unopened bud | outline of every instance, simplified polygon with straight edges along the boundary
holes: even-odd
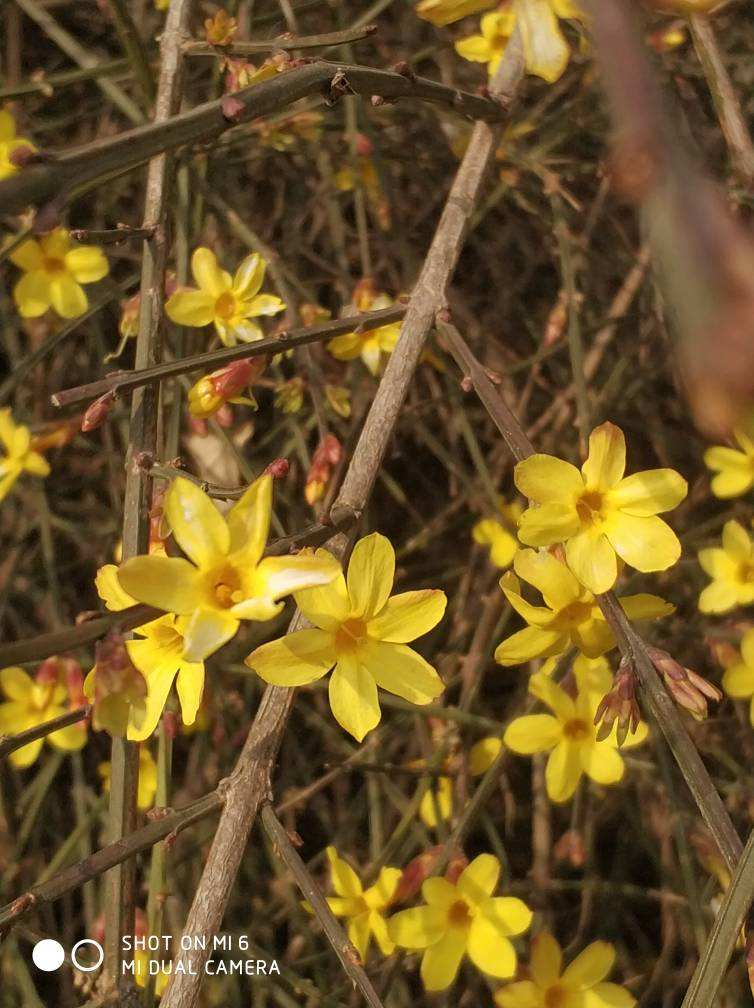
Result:
[[[660,649],[651,647],[646,650],[656,669],[663,679],[668,691],[679,706],[691,713],[698,720],[704,719],[708,714],[707,699],[718,701],[723,697],[720,690],[693,670],[680,665],[671,655]]]
[[[92,402],[84,413],[81,422],[81,431],[86,433],[99,427],[106,421],[116,397],[115,391],[111,390]]]
[[[269,474],[275,479],[285,478],[288,474],[290,467],[288,460],[284,458],[278,458],[270,462],[264,471],[265,474]]]
[[[612,688],[600,702],[595,713],[594,724],[598,725],[597,740],[601,741],[609,737],[615,724],[617,726],[616,737],[619,746],[624,743],[629,732],[636,733],[640,719],[640,712],[636,696],[636,675],[631,663],[623,658],[615,675]]]

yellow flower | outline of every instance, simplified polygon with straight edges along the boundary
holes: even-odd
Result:
[[[500,497],[499,506],[501,518],[486,518],[481,520],[474,525],[472,531],[473,540],[482,545],[490,546],[490,559],[494,565],[503,569],[509,567],[519,546],[516,534],[517,527],[523,510],[519,502],[515,501],[508,504]]]
[[[624,775],[624,764],[616,739],[617,723],[607,738],[598,742],[594,719],[599,703],[613,685],[608,671],[602,681],[593,673],[585,683],[574,666],[577,688],[575,700],[545,674],[537,673],[530,678],[529,691],[549,707],[553,713],[526,715],[515,719],[507,728],[503,737],[504,744],[514,752],[524,755],[550,751],[546,769],[546,788],[551,801],[564,802],[572,797],[583,774],[598,784],[606,785],[618,783]],[[642,721],[634,735],[629,735],[621,748],[634,747],[647,737],[647,727]]]
[[[329,700],[335,718],[343,728],[360,741],[378,724],[381,716],[376,686],[417,705],[427,704],[442,692],[444,685],[434,668],[406,644],[432,629],[441,620],[447,601],[443,591],[430,589],[406,592],[390,597],[394,579],[395,557],[393,547],[384,536],[374,533],[361,539],[353,550],[346,579],[341,572],[327,587],[296,592],[295,600],[304,616],[314,625],[314,629],[300,630],[258,647],[244,662],[267,682],[291,688],[316,681],[335,667],[329,683]],[[317,559],[331,556],[324,550],[317,550]]]
[[[514,558],[515,574],[508,572],[499,580],[501,587],[511,605],[529,625],[505,640],[496,648],[495,659],[504,666],[516,665],[529,660],[561,654],[573,645],[589,658],[596,658],[615,647],[616,641],[592,593],[583,588],[568,567],[548,552],[525,549],[519,551]],[[642,593],[620,599],[620,604],[630,619],[646,619],[664,616],[674,611],[674,606],[657,596]],[[536,587],[543,597],[545,606],[534,606],[522,597],[519,577]]]
[[[171,975],[172,963],[168,964],[164,960],[160,960],[160,968],[150,965],[157,961],[162,952],[152,952],[142,949],[136,949],[133,954],[134,958],[134,967],[133,976],[138,987],[146,988],[151,974],[150,971],[155,971],[155,993],[158,998],[163,994]],[[169,0],[166,1],[164,9],[169,5]]]
[[[0,670],[0,688],[7,699],[0,707],[0,735],[19,733],[65,714],[69,709],[69,700],[67,688],[59,676],[39,675],[33,680],[22,668],[13,666]],[[79,722],[60,729],[46,736],[47,741],[55,748],[62,751],[77,751],[83,747],[87,737],[85,723]],[[18,768],[25,768],[33,764],[38,757],[45,739],[41,738],[14,751],[9,758],[12,765]]]
[[[13,297],[21,315],[26,318],[40,317],[51,307],[63,318],[70,319],[83,315],[88,307],[88,298],[82,286],[100,280],[109,273],[109,265],[102,251],[94,245],[72,245],[68,231],[60,227],[38,239],[27,239],[10,255],[11,261],[25,273],[14,287]]]
[[[330,845],[326,851],[330,866],[333,887],[337,896],[326,899],[330,908],[336,916],[348,919],[347,929],[348,937],[357,950],[361,959],[365,962],[371,937],[374,937],[382,954],[388,957],[394,950],[394,944],[388,934],[385,912],[390,905],[402,874],[399,869],[388,867],[382,868],[376,883],[365,891],[354,869],[338,856],[336,849]]]
[[[558,18],[580,18],[584,15],[573,0],[509,0],[501,8],[482,17],[480,25],[481,34],[468,37],[456,43],[455,48],[459,55],[470,61],[487,63],[489,76],[494,77],[507,44],[517,24],[521,34],[527,71],[540,77],[549,83],[557,81],[565,70],[570,57],[570,50],[559,26]]]
[[[240,342],[251,342],[262,339],[264,334],[253,318],[278,314],[286,305],[276,296],[259,293],[264,277],[267,263],[258,253],[252,253],[242,261],[233,277],[219,266],[215,255],[209,248],[201,247],[194,251],[191,262],[192,272],[199,289],[189,288],[177,291],[168,299],[165,308],[170,319],[179,325],[201,327],[213,322],[223,345],[232,346]]]
[[[350,360],[360,357],[371,373],[375,376],[379,374],[383,354],[388,355],[394,350],[400,335],[401,321],[366,331],[342,334],[329,341],[327,348],[333,356],[340,360]],[[394,302],[388,295],[376,293],[372,280],[362,280],[355,288],[351,306],[358,312],[376,311],[390,307]]]
[[[16,135],[16,125],[13,117],[6,109],[0,109],[0,180],[7,178],[17,173],[18,168],[11,159],[11,155],[17,150],[26,148],[32,152],[36,149],[30,141]]]
[[[509,984],[497,991],[494,1000],[498,1008],[632,1008],[637,1000],[621,986],[604,981],[614,966],[615,948],[610,944],[601,940],[590,944],[563,971],[563,955],[560,945],[552,935],[542,931],[531,942],[530,979]]]
[[[711,583],[700,593],[698,604],[700,611],[707,614],[728,612],[739,605],[748,605],[754,603],[754,545],[748,532],[739,522],[730,519],[723,527],[721,547],[709,547],[699,551],[698,558],[701,567],[712,579]]]
[[[420,0],[416,7],[417,15],[437,26],[442,27],[469,15],[477,13],[494,5],[494,0]]]
[[[148,810],[153,803],[157,785],[157,766],[147,746],[139,746],[139,765],[137,799],[137,807],[141,810]],[[111,771],[111,762],[100,763],[97,769],[103,784],[103,789],[108,793],[110,789]]]
[[[469,772],[472,776],[478,776],[485,773],[493,763],[499,754],[502,747],[502,739],[496,736],[488,736],[477,741],[470,749],[468,762]]]
[[[118,569],[119,586],[138,601],[187,618],[181,628],[184,661],[198,664],[236,635],[241,620],[269,621],[283,609],[282,597],[300,589],[327,584],[340,574],[340,567],[328,552],[317,556],[303,551],[297,555],[262,558],[268,534],[272,504],[272,477],[266,473],[256,480],[224,518],[206,493],[184,477],[175,478],[165,496],[164,513],[175,539],[188,558],[154,555],[133,557]]]
[[[741,450],[723,446],[712,446],[704,452],[704,464],[716,474],[711,481],[711,488],[714,495],[722,499],[728,499],[746,494],[754,485],[754,442],[743,430],[736,430],[732,433]]]
[[[436,828],[439,821],[447,821],[451,818],[453,803],[453,783],[449,777],[438,777],[436,787],[429,787],[425,792],[420,803],[419,811],[420,817],[426,826],[431,829]]]
[[[725,661],[725,670],[722,680],[722,686],[725,693],[729,696],[736,699],[751,699],[749,716],[752,726],[754,726],[754,629],[750,629],[743,636],[739,653]]]
[[[23,472],[42,477],[48,476],[51,467],[41,454],[33,450],[30,430],[25,426],[15,424],[9,408],[0,409],[0,443],[2,450],[0,457],[0,502],[6,497]]]
[[[516,953],[509,939],[526,931],[531,924],[532,912],[520,899],[509,897],[493,897],[500,873],[500,862],[491,854],[480,854],[464,869],[455,885],[443,878],[435,877],[424,880],[421,891],[426,905],[400,912],[388,921],[388,932],[396,945],[410,949],[424,949],[421,966],[421,977],[427,991],[443,991],[453,983],[463,957],[466,953],[477,968],[493,977],[504,978],[514,976],[516,969]]]
[[[590,434],[588,458],[579,471],[574,465],[549,455],[536,454],[516,465],[514,475],[516,486],[534,504],[522,514],[518,538],[530,547],[565,543],[567,563],[580,582],[591,591],[598,594],[610,590],[617,577],[617,554],[629,565],[642,572],[662,571],[670,567],[679,559],[681,548],[676,535],[658,515],[674,508],[686,497],[687,483],[675,470],[665,468],[639,472],[624,478],[626,451],[623,431],[608,421]]]

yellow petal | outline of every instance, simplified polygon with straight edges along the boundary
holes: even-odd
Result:
[[[659,597],[649,594],[641,593],[636,595],[626,596],[619,599],[621,606],[628,617],[632,620],[642,620],[658,618],[672,614],[675,610],[675,606]]]
[[[545,988],[553,984],[560,978],[562,969],[562,950],[556,939],[547,932],[540,932],[531,940],[530,953],[530,972],[533,979],[539,987]]]
[[[523,598],[520,592],[520,583],[515,575],[509,571],[500,579],[500,585],[510,604],[529,625],[546,628],[550,628],[555,620],[555,613],[547,607],[533,605]]]
[[[493,922],[483,916],[473,918],[468,937],[468,955],[476,967],[486,974],[502,979],[512,977],[516,971],[516,955],[511,942],[498,931]]]
[[[421,705],[427,704],[438,697],[444,690],[444,684],[433,666],[412,649],[405,645],[370,640],[360,653],[360,659],[380,688],[401,697],[411,703]]]
[[[369,911],[364,911],[349,920],[347,928],[348,937],[355,948],[362,962],[366,959],[370,936],[370,915]]]
[[[636,517],[622,513],[612,515],[606,526],[606,533],[614,549],[625,562],[639,571],[648,572],[665,570],[674,565],[680,557],[681,547],[676,535],[668,525],[658,516]]]
[[[82,287],[67,273],[53,274],[49,279],[49,297],[53,308],[62,318],[69,319],[76,318],[85,313],[88,307],[88,298]]]
[[[458,894],[455,886],[442,877],[430,877],[423,882],[421,888],[422,896],[426,902],[435,908],[445,911],[458,899]]]
[[[297,605],[306,619],[316,626],[326,630],[335,631],[341,622],[346,620],[350,612],[350,602],[348,596],[345,579],[341,571],[330,583],[324,586],[307,589],[295,593],[294,598]],[[319,557],[327,551],[317,550],[315,555]]]
[[[429,788],[422,797],[419,809],[420,816],[425,825],[431,829],[435,829],[439,821],[445,822],[450,818],[452,811],[453,786],[449,778],[442,777],[438,779],[436,788]]]
[[[226,520],[230,535],[230,553],[243,553],[245,561],[251,566],[256,565],[263,554],[269,532],[272,508],[273,480],[271,474],[263,474],[251,484],[240,499],[228,512]]]
[[[528,755],[549,750],[555,747],[559,742],[562,736],[562,729],[557,719],[550,714],[533,714],[520,717],[513,720],[506,730],[503,737],[504,745],[513,751],[522,755]]]
[[[369,926],[372,933],[383,956],[388,956],[392,954],[395,949],[395,945],[390,938],[388,933],[386,920],[378,912],[372,911],[369,914]]]
[[[579,990],[587,990],[604,979],[612,970],[615,958],[615,948],[610,944],[603,941],[598,941],[591,944],[578,955],[563,972],[563,982]]]
[[[35,318],[44,314],[51,305],[51,295],[49,278],[47,274],[41,270],[35,270],[24,275],[14,286],[13,294],[14,300],[22,317],[27,318]]]
[[[66,268],[78,283],[89,283],[98,281],[109,273],[109,265],[107,259],[101,250],[94,246],[83,245],[74,247],[66,253],[64,260]]]
[[[516,7],[524,48],[526,67],[529,73],[535,74],[549,83],[553,83],[559,79],[566,68],[570,57],[570,50],[558,25],[558,20],[550,4],[550,0],[518,0]]]
[[[475,743],[469,751],[468,764],[469,773],[473,776],[478,776],[486,772],[498,757],[503,745],[502,739],[495,736],[491,736],[482,739]]]
[[[595,984],[589,991],[589,998],[594,1002],[594,1008],[633,1008],[637,1003],[636,999],[628,991],[616,984],[607,982]]]
[[[480,916],[493,924],[500,935],[507,936],[516,936],[521,934],[531,926],[533,914],[529,907],[520,899],[513,897],[495,897],[484,902],[480,909]]]
[[[564,689],[549,676],[540,672],[532,675],[529,681],[529,692],[548,706],[553,712],[561,723],[571,720],[575,715],[575,707],[573,699],[566,693]]]
[[[584,489],[584,480],[578,469],[573,465],[558,458],[544,454],[535,454],[514,466],[514,481],[517,488],[522,494],[537,504],[558,503],[571,503],[572,499]]]
[[[519,539],[524,544],[537,547],[560,543],[577,534],[580,527],[580,521],[574,505],[569,503],[552,502],[530,507],[522,514],[519,529]]]
[[[427,948],[422,958],[421,971],[421,977],[426,990],[430,992],[445,991],[454,981],[466,949],[464,936],[455,930],[451,930],[435,944]]]
[[[240,622],[227,612],[200,606],[187,618],[183,631],[184,641],[184,658],[190,662],[202,662],[236,635]]]
[[[146,747],[142,747],[139,754],[140,758],[138,782],[137,805],[140,810],[150,809],[154,799],[157,783],[157,765]]]
[[[18,701],[26,701],[30,698],[33,687],[33,682],[29,675],[22,668],[15,666],[0,669],[0,687],[9,700]],[[22,729],[16,728],[12,732],[17,732]]]
[[[393,548],[388,539],[378,533],[373,533],[359,540],[353,550],[348,567],[347,580],[347,588],[355,616],[363,616],[368,619],[380,613],[387,602],[393,586],[395,567],[395,556]]]
[[[417,15],[437,26],[442,27],[469,15],[483,10],[491,5],[490,0],[420,0],[416,7]]]
[[[233,284],[233,290],[237,297],[241,299],[250,298],[257,294],[261,287],[264,279],[266,263],[258,253],[254,252],[243,259],[234,275]]]
[[[445,910],[438,906],[421,906],[396,913],[388,921],[388,932],[392,941],[398,946],[409,949],[423,949],[435,943],[442,937],[445,926]]]
[[[137,600],[130,595],[122,588],[118,576],[118,567],[114,564],[107,564],[98,569],[95,579],[95,585],[99,596],[105,603],[105,607],[110,611],[122,611],[137,604]]]
[[[179,290],[174,293],[165,304],[165,311],[169,318],[178,325],[194,327],[202,327],[213,321],[215,310],[215,299],[203,291],[191,290]]]
[[[575,0],[550,0],[552,8],[558,17],[562,19],[579,19],[584,17],[583,11]]]
[[[558,743],[549,756],[545,773],[547,794],[553,802],[565,802],[573,796],[582,774],[579,747],[564,738]]]
[[[18,769],[25,769],[32,765],[37,759],[43,747],[43,739],[38,739],[10,753],[9,762]]]
[[[609,537],[593,530],[588,529],[569,539],[566,544],[566,558],[568,565],[579,581],[595,595],[608,591],[615,583],[617,576],[616,548],[611,534]],[[638,521],[647,521],[652,519],[626,519]],[[616,520],[622,516],[615,516]]]
[[[492,49],[488,40],[484,38],[481,34],[477,34],[455,42],[455,49],[458,55],[467,60],[475,62],[486,63],[492,58]]]
[[[390,598],[379,614],[368,621],[367,628],[369,636],[381,640],[396,643],[408,643],[425,634],[441,621],[448,601],[445,592],[434,589],[425,589],[398,594]]]
[[[241,306],[241,311],[245,317],[273,316],[284,310],[286,306],[284,302],[277,296],[266,294],[260,294],[249,300],[245,300]],[[239,335],[239,338],[244,338]]]
[[[293,687],[307,684],[318,680],[331,669],[335,661],[334,643],[330,634],[318,629],[306,629],[290,633],[280,639],[263,644],[245,658],[244,663],[267,682],[280,686]]]
[[[610,503],[631,515],[646,516],[668,511],[674,508],[686,497],[688,490],[687,482],[673,469],[665,468],[636,473],[622,480],[611,493],[609,499]]]
[[[255,576],[259,589],[258,594],[276,600],[283,596],[309,588],[328,584],[340,574],[341,569],[338,563],[332,555],[324,550],[317,555],[303,552],[296,555],[269,557],[264,558],[259,564]]]
[[[44,265],[44,256],[38,242],[33,239],[26,239],[10,254],[9,258],[14,264],[25,272],[29,272],[42,269]]]
[[[728,696],[738,699],[748,698],[754,694],[754,668],[744,663],[738,663],[725,670],[722,680],[722,688]]]
[[[350,657],[341,656],[329,680],[329,699],[333,715],[340,725],[359,742],[380,722],[380,711],[375,680],[370,673]]]
[[[458,891],[474,906],[493,894],[498,882],[500,873],[500,863],[497,858],[490,854],[480,854],[463,870],[456,884]]]
[[[738,593],[732,584],[719,581],[715,581],[709,585],[700,593],[698,605],[701,612],[707,614],[720,614],[730,611],[738,604]]]
[[[189,614],[201,603],[201,598],[196,570],[186,559],[155,555],[135,557],[127,561],[119,568],[118,577],[121,587],[139,601],[168,612]]]
[[[336,358],[342,360],[350,360],[354,359],[360,355],[363,341],[362,335],[354,333],[348,333],[335,337],[327,343],[327,350]]]
[[[87,741],[87,734],[85,724],[77,723],[54,732],[47,736],[48,742],[55,748],[63,752],[78,751],[83,748]],[[55,711],[51,709],[46,714],[51,718],[63,713],[63,708]]]
[[[752,544],[749,534],[738,521],[732,520],[725,523],[722,533],[722,545],[726,554],[736,561],[746,563],[751,559],[752,551]]]
[[[326,853],[330,867],[333,886],[337,894],[342,897],[353,898],[362,895],[362,885],[356,873],[347,862],[340,858],[335,848],[330,846],[326,849]]]
[[[475,524],[472,530],[472,534],[474,541],[480,544],[490,546],[490,558],[493,564],[501,568],[506,568],[511,564],[518,548],[517,538],[499,522],[493,519],[483,519]]]
[[[131,741],[143,741],[150,737],[156,728],[165,706],[170,689],[177,672],[178,661],[172,658],[153,666],[145,676],[147,684],[147,693],[143,706],[131,708],[126,737]],[[140,642],[130,641],[126,643],[131,656],[131,646]]]
[[[203,661],[194,662],[181,660],[176,681],[176,688],[181,708],[181,717],[184,725],[193,725],[202,699],[205,675]]]
[[[396,868],[386,867],[381,869],[377,882],[364,893],[365,902],[373,910],[383,910],[392,900],[396,889],[402,877],[402,871]]]
[[[525,549],[518,552],[514,561],[514,568],[518,576],[538,589],[542,594],[546,604],[553,610],[564,609],[581,596],[581,588],[577,579],[568,567],[551,554],[545,551],[540,552],[530,549]]]
[[[165,515],[178,544],[186,555],[200,568],[208,568],[222,560],[229,550],[230,536],[226,522],[207,494],[197,485],[182,477],[177,477],[171,484],[165,498]]]
[[[584,744],[580,748],[581,763],[584,771],[589,777],[597,783],[605,785],[615,784],[621,780],[624,774],[624,762],[618,751],[606,741],[589,746]]]
[[[593,430],[589,438],[589,448],[588,457],[582,467],[582,472],[586,485],[593,489],[608,490],[620,482],[625,471],[626,459],[625,439],[622,430],[610,422],[606,422]]]
[[[195,282],[203,293],[215,299],[228,290],[229,285],[223,270],[219,267],[215,254],[209,249],[205,247],[199,247],[193,252],[191,260],[191,267]]]
[[[542,1008],[541,993],[537,985],[530,981],[519,981],[505,986],[497,991],[494,996],[494,1001],[498,1008]]]
[[[551,630],[539,627],[527,627],[515,633],[500,643],[496,649],[494,655],[496,662],[506,667],[520,664],[538,658],[542,658],[564,653],[570,643],[568,635],[558,630]]]

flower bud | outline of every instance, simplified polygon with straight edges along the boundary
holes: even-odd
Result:
[[[615,724],[617,724],[617,741],[619,746],[623,744],[629,732],[635,733],[640,720],[640,712],[636,696],[636,675],[632,664],[624,656],[614,677],[612,689],[600,702],[595,713],[594,724],[599,726],[596,740],[601,741],[609,737]]]
[[[342,447],[338,439],[333,434],[328,434],[322,440],[313,454],[310,468],[307,476],[304,493],[306,501],[312,506],[324,496],[325,490],[331,478],[333,469],[341,461],[343,454]]]
[[[271,475],[275,479],[285,478],[288,474],[290,467],[288,460],[284,458],[276,458],[266,466],[264,473]]]
[[[204,419],[218,412],[227,402],[235,399],[263,372],[267,362],[265,356],[235,361],[197,381],[191,389],[188,396],[190,414],[195,418]]]
[[[694,671],[680,665],[671,655],[660,649],[651,647],[646,649],[656,669],[662,678],[668,691],[679,706],[688,711],[696,720],[703,720],[708,714],[707,699],[719,701],[722,697],[720,690]]]
[[[116,397],[115,391],[111,390],[92,402],[84,413],[81,422],[81,431],[85,433],[100,427],[105,421],[109,415],[112,406],[115,401]]]

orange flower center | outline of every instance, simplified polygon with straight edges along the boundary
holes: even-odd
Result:
[[[217,299],[215,303],[215,315],[220,318],[226,320],[230,319],[236,311],[236,300],[232,293],[228,292],[224,292]]]
[[[596,524],[605,519],[604,513],[605,501],[604,496],[599,490],[585,490],[576,501],[576,510],[581,523],[588,526]]]
[[[544,1000],[545,1008],[564,1008],[567,1000],[567,991],[559,984],[555,984],[546,990]]]
[[[451,925],[458,927],[468,927],[471,922],[471,915],[467,903],[462,900],[458,900],[451,905],[448,911],[448,919]]]
[[[574,601],[559,611],[558,616],[566,623],[572,625],[578,625],[587,620],[590,616],[592,606],[588,603],[578,601]]]
[[[65,272],[65,264],[63,259],[57,257],[45,256],[44,259],[44,268],[47,273],[56,273]]]
[[[741,561],[738,566],[737,571],[737,578],[740,583],[749,583],[754,581],[754,564],[750,561]]]
[[[363,643],[367,636],[367,631],[366,622],[360,618],[350,618],[342,623],[339,628],[336,635],[336,648],[341,651],[350,652],[356,651]]]
[[[584,720],[576,718],[568,721],[565,725],[563,730],[566,737],[573,741],[583,741],[590,737],[591,733],[590,725]]]
[[[239,575],[237,570],[229,565],[215,572],[210,580],[210,594],[215,605],[219,608],[225,609],[229,608],[241,599],[241,584]]]

